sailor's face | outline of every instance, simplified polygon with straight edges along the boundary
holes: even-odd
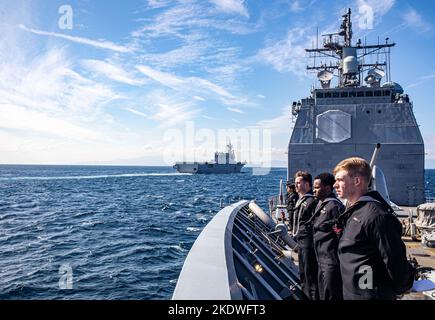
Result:
[[[353,195],[355,186],[354,187],[353,179],[351,178],[346,170],[341,170],[336,173],[335,177],[336,183],[335,181],[334,187],[337,193],[338,197],[339,197],[343,199],[348,199],[349,196]]]
[[[308,188],[309,185],[308,182],[304,181],[303,178],[304,177],[296,177],[295,179],[295,183],[296,191],[297,193],[304,194],[309,191]]]
[[[328,195],[330,192],[330,187],[325,186],[322,184],[320,179],[315,179],[313,183],[313,193],[316,198],[321,199],[325,199]]]

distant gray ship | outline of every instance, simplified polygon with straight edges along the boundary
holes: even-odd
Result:
[[[233,148],[230,141],[227,147],[227,152],[215,152],[214,161],[208,162],[178,162],[172,167],[181,173],[187,173],[210,174],[214,173],[218,174],[239,173],[246,162],[236,162]]]

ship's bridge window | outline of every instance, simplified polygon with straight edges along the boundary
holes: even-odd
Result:
[[[366,91],[365,95],[367,96],[365,97],[372,97],[373,95],[373,91]]]
[[[384,90],[383,93],[384,96],[390,96],[390,90]]]
[[[381,96],[382,95],[382,91],[378,90],[376,91],[374,91],[374,96]]]
[[[351,136],[351,115],[343,111],[339,110],[329,110],[320,114],[316,118],[316,137],[325,141],[329,143],[338,143],[350,138]]]
[[[325,98],[331,98],[332,94],[331,96],[331,92],[326,92],[325,94]]]
[[[349,93],[349,97],[356,97],[356,92],[354,91],[350,91]]]
[[[323,98],[324,94],[323,96],[323,92],[316,92],[316,98]]]
[[[333,92],[332,95],[333,98],[338,98],[339,96],[339,92]]]
[[[364,95],[364,91],[358,91],[357,94],[358,97],[363,97]]]
[[[343,98],[348,97],[348,92],[341,92],[341,97]]]

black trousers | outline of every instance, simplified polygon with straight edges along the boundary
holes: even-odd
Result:
[[[319,295],[321,300],[343,300],[343,295],[341,274],[339,265],[328,263],[318,262],[318,277]]]
[[[308,248],[298,247],[299,265],[299,272],[302,290],[309,300],[319,300],[318,279],[318,265],[315,253],[314,248]]]
[[[293,208],[292,210],[288,210],[287,208],[288,216],[289,214],[288,222],[288,226],[291,231],[293,228],[293,220],[294,212]]]

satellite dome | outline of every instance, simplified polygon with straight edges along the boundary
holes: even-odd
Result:
[[[394,92],[395,93],[403,94],[404,91],[400,84],[399,84],[395,82],[387,82],[381,86],[384,88],[391,88]]]
[[[343,59],[343,73],[344,75],[349,74],[357,74],[358,72],[358,61],[356,57],[354,56],[348,56]]]

